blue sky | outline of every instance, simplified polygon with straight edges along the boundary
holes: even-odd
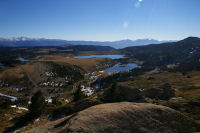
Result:
[[[0,37],[18,37],[23,36],[37,38],[53,38],[71,40],[84,40],[109,41],[125,39],[132,39],[132,40],[144,38],[152,38],[160,40],[178,40],[190,36],[195,36],[200,37],[200,0],[0,0]]]

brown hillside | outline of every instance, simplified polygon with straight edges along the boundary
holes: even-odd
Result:
[[[196,123],[191,119],[181,114],[174,110],[167,107],[156,105],[145,103],[138,103],[123,102],[119,103],[113,103],[97,105],[82,111],[78,113],[50,123],[49,123],[44,126],[40,126],[28,132],[52,132],[73,133],[77,132],[86,133],[116,133],[150,133],[154,132],[159,133],[187,133],[199,130]]]

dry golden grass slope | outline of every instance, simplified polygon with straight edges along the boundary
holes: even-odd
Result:
[[[83,59],[74,58],[66,56],[56,55],[52,55],[54,56],[45,56],[39,59],[39,61],[50,61],[60,63],[68,63],[74,65],[76,65],[83,68],[83,69],[87,71],[87,70],[90,71],[95,71],[96,69],[96,65],[98,65],[102,63],[102,62],[106,62],[110,59],[101,58],[97,58]]]
[[[170,83],[172,87],[172,88],[176,90],[176,96],[180,96],[185,98],[186,99],[192,99],[200,97],[200,72],[198,71],[192,71],[194,72],[189,72],[185,75],[179,72],[163,72],[151,74],[145,74],[139,77],[132,81],[130,80],[131,81],[122,82],[121,84],[127,85],[131,86],[135,88],[147,89],[152,88],[157,88],[161,86],[166,83]],[[155,79],[148,80],[148,77],[152,77]],[[193,88],[197,88],[196,89],[192,89],[192,86]],[[191,88],[191,89],[187,89],[187,88]]]
[[[175,89],[176,95],[176,97],[166,101],[160,100],[154,100],[157,104],[164,105],[173,108],[182,113],[196,120],[200,120],[200,112],[199,114],[200,108],[199,104],[200,98],[200,72],[198,71],[192,71],[194,72],[189,72],[185,75],[179,72],[173,73],[175,72],[161,72],[152,74],[148,73],[141,76],[132,81],[131,80],[129,81],[123,82],[120,84],[127,85],[128,85],[135,88],[140,88],[146,90],[152,88],[158,88],[162,86],[162,85],[166,83],[170,83],[173,89]],[[154,78],[148,81],[149,77]]]
[[[10,85],[14,85],[14,86],[18,85],[22,86],[31,87],[29,86],[37,87],[37,84],[40,80],[40,74],[45,72],[46,68],[47,69],[45,65],[43,63],[37,62],[32,62],[28,63],[16,66],[16,67],[9,68],[4,71],[0,73],[0,79],[1,79]]]
[[[41,132],[48,133],[46,132],[53,133],[75,133],[79,132],[84,133],[114,133],[112,132],[119,133],[153,133],[151,132],[160,133],[187,133],[195,131],[199,131],[200,127],[191,119],[181,114],[174,110],[167,107],[156,105],[145,103],[138,103],[122,102],[120,103],[113,103],[97,105],[81,111],[76,114],[67,117],[53,122],[47,123],[46,125],[35,128],[28,131],[30,133],[36,133]]]

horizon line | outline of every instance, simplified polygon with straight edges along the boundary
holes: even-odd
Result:
[[[129,39],[130,38],[115,40],[108,40],[110,41],[106,40],[102,41],[103,40],[83,40],[79,39],[81,40],[77,39],[78,40],[71,39],[73,40],[68,39],[60,38],[62,39],[55,38],[45,37],[39,38],[41,37],[31,37],[23,36],[19,36],[17,37],[0,37],[0,39],[5,39],[9,40],[23,38],[30,39],[35,40],[33,39],[37,40],[42,39],[57,40],[70,41],[84,41],[99,42],[113,42],[127,40],[133,41],[142,40],[154,40],[162,42],[163,41],[175,41],[182,40],[189,37],[197,37],[195,36],[189,36],[182,39],[178,39],[172,40],[174,39],[165,40],[167,39],[163,40],[152,38],[145,38]]]

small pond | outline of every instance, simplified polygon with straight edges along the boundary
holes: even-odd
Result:
[[[138,65],[134,63],[129,63],[127,64],[117,64],[110,68],[105,69],[103,72],[111,74],[112,73],[118,72],[129,71],[133,69],[138,67]]]
[[[27,62],[28,60],[24,58],[20,57],[18,58],[17,59],[17,60],[23,62]]]
[[[90,55],[86,56],[76,56],[73,58],[106,58],[115,59],[119,59],[124,57],[124,55]]]

